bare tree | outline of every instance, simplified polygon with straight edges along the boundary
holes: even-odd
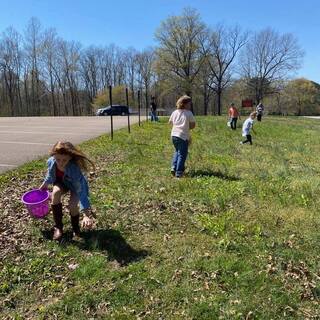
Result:
[[[247,85],[252,90],[257,103],[267,94],[270,93],[270,89],[275,81],[279,81],[288,77],[288,75],[296,70],[300,67],[303,53],[296,38],[291,34],[285,34],[281,35],[272,29],[268,28],[259,32],[255,33],[245,47],[241,57],[241,74],[247,81]]]
[[[56,31],[57,30],[51,29],[45,31],[44,36],[43,43],[42,68],[44,77],[49,86],[50,96],[53,111],[53,115],[56,116],[60,114],[59,101],[57,85],[56,86],[57,80],[54,71],[55,66],[57,63],[57,59],[58,39]]]
[[[105,88],[109,85],[113,85],[113,76],[114,56],[114,52],[115,48],[114,44],[109,46],[105,47],[103,51],[103,56],[101,60],[101,69],[103,73],[103,78],[102,76],[103,82],[103,88]]]
[[[125,55],[124,50],[118,47],[114,46],[113,51],[112,63],[113,79],[113,85],[115,86],[119,86],[125,83],[126,73],[126,68]]]
[[[83,51],[81,57],[81,73],[84,80],[85,85],[86,89],[89,94],[90,103],[91,102],[92,102],[95,96],[97,95],[99,87],[99,81],[98,76],[99,78],[98,65],[98,55],[99,49],[92,46]]]
[[[154,50],[151,48],[143,51],[137,55],[138,73],[138,81],[141,92],[143,88],[144,89],[145,99],[145,105],[148,106],[149,104],[149,90],[150,90],[153,71],[153,67],[155,56]]]
[[[19,115],[22,111],[22,102],[20,92],[20,79],[21,67],[22,51],[20,47],[21,43],[21,36],[11,26],[3,33],[0,42],[0,69],[4,83],[4,85],[9,102],[11,116]]]
[[[237,26],[229,28],[219,24],[214,30],[208,30],[208,36],[203,38],[202,42],[203,54],[207,56],[207,60],[206,61],[210,71],[210,76],[209,87],[216,93],[217,101],[217,112],[220,116],[222,107],[221,104],[222,93],[230,81],[232,73],[231,68],[240,49],[246,44],[248,37],[248,33],[241,31],[240,27]]]
[[[202,67],[198,76],[197,79],[196,91],[202,96],[203,106],[203,113],[204,115],[208,115],[209,105],[211,100],[215,93],[212,89],[214,85],[212,81],[212,74],[207,62],[205,62]]]
[[[63,85],[64,89],[68,94],[70,98],[71,105],[72,111],[72,115],[81,115],[78,87],[79,82],[80,56],[80,49],[81,45],[78,43],[73,41],[69,42],[65,41],[60,41],[60,58],[62,63],[63,71],[63,79],[64,83]]]
[[[30,78],[31,86],[31,105],[34,115],[40,115],[40,78],[39,61],[41,53],[42,47],[42,36],[41,25],[38,19],[33,17],[29,22],[25,34],[25,50],[28,67],[29,74],[26,79]]]
[[[128,48],[125,53],[126,68],[127,82],[129,85],[131,96],[132,101],[134,101],[135,95],[134,96],[135,88],[135,82],[137,74],[137,64],[138,52],[133,48]]]

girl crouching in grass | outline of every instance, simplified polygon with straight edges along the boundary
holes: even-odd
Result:
[[[89,163],[94,167],[93,162],[77,148],[73,146],[70,142],[57,142],[53,147],[50,153],[50,157],[47,162],[48,166],[47,174],[40,188],[41,189],[47,189],[50,184],[53,184],[52,199],[52,208],[54,223],[54,229],[53,240],[60,240],[63,235],[63,224],[62,220],[63,216],[63,210],[61,200],[62,195],[70,192],[69,210],[74,237],[80,237],[80,227],[79,223],[80,215],[78,204],[80,203],[80,209],[83,214],[82,226],[86,228],[91,228],[93,223],[92,217],[92,213],[89,200],[89,195],[88,184],[83,172],[88,171]]]
[[[170,117],[169,122],[172,126],[171,136],[172,140],[175,150],[172,161],[171,174],[178,178],[182,177],[185,169],[185,162],[187,158],[188,152],[188,146],[190,142],[190,129],[195,129],[195,119],[191,111],[191,99],[188,95],[184,95],[178,99],[176,105],[177,109],[172,113]]]

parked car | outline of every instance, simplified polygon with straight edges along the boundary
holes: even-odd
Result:
[[[96,111],[96,115],[99,116],[118,115],[128,115],[128,113],[131,113],[128,107],[127,106],[119,105],[111,105],[113,106],[109,106],[102,108],[101,108]]]

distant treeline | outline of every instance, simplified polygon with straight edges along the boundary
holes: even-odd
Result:
[[[263,100],[269,104],[271,112],[303,113],[312,105],[316,111],[318,89],[317,85],[303,79],[298,80],[293,84],[286,79],[301,66],[303,54],[296,38],[291,34],[281,34],[269,28],[255,32],[244,31],[238,26],[226,26],[221,24],[211,28],[204,23],[195,9],[184,9],[180,16],[171,16],[161,22],[155,34],[158,46],[140,51],[133,48],[122,49],[114,45],[83,47],[79,42],[63,40],[54,29],[44,29],[37,18],[31,18],[23,35],[19,33],[11,26],[0,35],[0,116],[77,115],[91,115],[96,107],[109,103],[107,91],[109,84],[114,87],[114,103],[125,103],[125,87],[129,89],[129,104],[134,108],[137,103],[137,91],[140,90],[143,105],[149,104],[151,96],[155,96],[159,107],[173,109],[178,95],[189,94],[193,99],[194,111],[199,114],[220,114],[231,101],[240,104],[242,99],[251,99],[257,102]],[[291,93],[297,93],[295,86],[308,87],[309,99],[303,98],[289,99]],[[301,106],[296,108],[298,100]],[[311,89],[304,82],[311,84]],[[295,109],[288,106],[295,105]],[[285,102],[286,109],[282,108]]]

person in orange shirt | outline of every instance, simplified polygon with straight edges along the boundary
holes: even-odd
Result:
[[[228,113],[230,120],[231,118],[230,125],[232,130],[236,130],[237,126],[237,121],[239,117],[240,120],[240,116],[239,112],[235,106],[234,103],[231,103]]]

